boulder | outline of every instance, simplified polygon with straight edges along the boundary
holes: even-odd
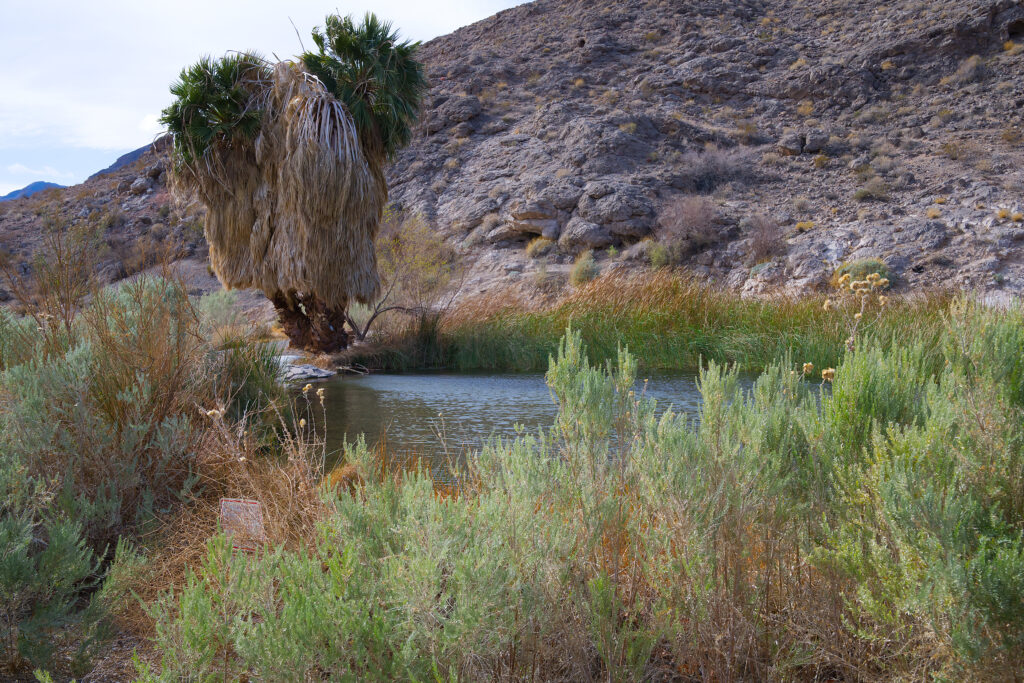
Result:
[[[549,200],[527,200],[514,203],[510,211],[511,216],[517,220],[551,219],[557,217],[557,209]]]
[[[597,224],[589,222],[577,216],[567,223],[559,238],[559,244],[562,249],[568,252],[573,253],[587,249],[594,249],[606,247],[616,242],[609,230]]]
[[[580,218],[588,222],[604,226],[614,235],[622,237],[643,237],[650,233],[654,220],[654,212],[650,201],[639,187],[628,185],[619,185],[611,188],[612,192],[604,193],[602,187],[600,192],[586,192],[578,204],[578,213]]]
[[[818,153],[822,151],[827,147],[829,140],[829,136],[821,130],[812,130],[807,133],[803,147],[803,152],[808,153]]]
[[[152,180],[145,176],[140,176],[133,182],[131,184],[129,188],[130,192],[135,195],[140,195],[145,193],[151,188]]]
[[[777,147],[780,153],[787,155],[797,155],[801,154],[804,148],[805,139],[802,134],[795,132],[791,132],[783,135],[777,143]]]
[[[573,185],[554,185],[545,189],[542,194],[542,199],[551,203],[555,208],[566,211],[572,210],[577,204],[583,193],[583,188]]]
[[[492,229],[485,237],[485,240],[491,244],[516,239],[521,237],[522,233],[514,227],[513,223],[504,223]]]
[[[482,107],[479,99],[473,95],[463,97],[453,97],[448,99],[436,109],[427,124],[427,131],[433,134],[459,123],[466,122],[480,114]]]

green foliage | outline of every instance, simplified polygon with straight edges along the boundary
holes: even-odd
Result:
[[[659,242],[651,245],[648,250],[648,256],[651,266],[655,268],[661,268],[672,265],[673,261],[671,253],[668,246]]]
[[[77,615],[76,600],[79,591],[90,586],[89,581],[99,567],[91,550],[86,546],[79,524],[59,516],[48,509],[51,496],[45,488],[30,478],[22,467],[5,453],[0,452],[0,668],[19,669],[25,660],[36,667],[49,665],[54,653],[53,631],[69,624]]]
[[[240,419],[246,409],[262,408],[281,395],[278,363],[271,349],[243,340],[223,352],[211,348],[201,335],[199,319],[180,285],[154,278],[143,278],[95,293],[89,305],[65,327],[63,323],[41,314],[41,330],[17,336],[19,347],[4,354],[0,390],[8,399],[0,409],[0,450],[26,469],[32,479],[57,483],[51,507],[81,524],[91,547],[98,552],[115,543],[119,534],[139,529],[179,502],[197,484],[191,465],[203,436],[205,409],[224,408],[230,419]],[[23,324],[5,317],[0,325],[17,326]]]
[[[714,679],[811,679],[824,669],[838,679],[1009,679],[1024,666],[1024,462],[1019,347],[1024,317],[1019,309],[998,313],[958,301],[937,342],[926,328],[908,329],[898,342],[873,334],[836,364],[833,385],[811,383],[786,354],[745,390],[735,369],[708,362],[699,379],[703,403],[696,421],[668,410],[660,417],[636,386],[637,360],[621,346],[606,365],[591,365],[581,332],[569,328],[551,358],[546,382],[560,409],[551,429],[488,444],[459,470],[463,485],[459,498],[444,499],[424,472],[393,473],[359,442],[347,454],[365,482],[357,495],[337,494],[318,538],[302,551],[273,550],[253,558],[233,553],[222,537],[209,543],[206,561],[179,591],[154,605],[161,666],[143,670],[143,680],[176,680],[188,675],[303,680],[314,675],[334,679],[479,679],[534,676],[589,680],[634,680],[651,677],[661,667]]]
[[[187,166],[205,157],[210,149],[227,150],[241,143],[254,141],[260,131],[263,113],[259,105],[260,92],[270,77],[270,68],[264,59],[254,53],[237,53],[214,59],[206,57],[182,71],[177,82],[171,86],[171,94],[177,99],[163,111],[160,122],[166,126],[172,137],[176,159]]]
[[[238,328],[249,327],[249,321],[238,307],[238,294],[236,290],[221,289],[206,294],[199,298],[195,305],[205,335],[211,338],[218,329],[227,328]]]
[[[813,360],[819,368],[834,367],[843,355],[850,332],[846,318],[823,308],[824,298],[808,297],[797,300],[778,298],[743,299],[689,279],[686,275],[663,270],[628,279],[611,274],[602,276],[583,291],[547,307],[525,311],[500,300],[470,301],[456,306],[442,322],[439,338],[430,340],[436,351],[429,366],[416,366],[417,354],[408,337],[383,337],[380,347],[353,354],[350,359],[370,367],[406,370],[418,367],[444,367],[461,370],[543,371],[568,323],[580,331],[593,359],[614,359],[620,344],[631,347],[645,368],[694,371],[709,360],[739,364],[745,372],[759,372],[788,354],[797,359]],[[914,302],[894,301],[882,309],[865,333],[878,339],[883,348],[918,331],[928,341],[930,364],[937,362],[936,348],[950,300],[940,297],[926,297]]]
[[[323,30],[313,29],[313,39],[319,51],[304,53],[301,58],[306,67],[345,105],[353,117],[365,145],[390,158],[401,148],[408,144],[427,84],[422,64],[414,58],[420,43],[400,42],[390,23],[382,21],[368,12],[358,26],[350,16],[328,15]]]

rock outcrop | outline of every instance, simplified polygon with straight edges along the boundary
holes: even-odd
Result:
[[[516,259],[526,243],[541,236],[558,242],[544,258],[547,269],[569,261],[581,250],[618,247],[618,259],[640,268],[647,250],[628,247],[647,238],[661,238],[662,208],[682,195],[705,194],[719,205],[720,239],[691,257],[690,267],[737,289],[752,292],[772,274],[772,288],[797,291],[824,285],[839,262],[864,256],[885,258],[904,287],[943,285],[1024,290],[1020,213],[1024,211],[1024,6],[1010,0],[864,2],[718,1],[690,3],[649,0],[538,0],[426,43],[421,53],[433,86],[414,143],[401,153],[389,173],[392,202],[435,223],[441,232],[474,254],[473,262],[496,278],[520,278],[497,264]],[[783,242],[773,258],[777,266],[752,274],[751,234],[739,226],[758,213],[779,221]],[[494,260],[479,255],[494,250],[505,257]]]

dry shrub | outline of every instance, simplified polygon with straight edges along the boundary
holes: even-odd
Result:
[[[859,188],[855,191],[853,196],[855,200],[860,201],[870,200],[887,201],[889,198],[889,193],[888,186],[882,178],[876,176],[870,178]]]
[[[976,158],[985,151],[978,145],[972,141],[968,140],[952,140],[943,143],[941,147],[943,154],[952,160],[957,160],[970,161]]]
[[[677,175],[673,180],[673,186],[682,191],[708,193],[723,183],[748,179],[753,165],[747,152],[736,149],[721,149],[713,145],[708,145],[704,150],[685,153],[678,165]]]
[[[402,333],[412,326],[421,325],[423,319],[443,315],[460,289],[466,270],[458,252],[422,217],[389,209],[385,214],[376,242],[378,271],[383,285],[378,297],[365,307],[354,307],[346,314],[347,322],[358,340],[365,340],[373,329],[391,335]]]
[[[586,250],[578,255],[570,271],[569,278],[569,282],[574,286],[580,286],[595,279],[600,273],[600,268],[595,261],[592,250]]]
[[[952,75],[942,79],[943,83],[950,83],[958,85],[964,85],[982,80],[988,75],[988,69],[983,59],[978,55],[972,55],[963,61]]]
[[[659,217],[659,237],[669,250],[669,260],[673,263],[679,263],[689,256],[704,250],[718,243],[720,237],[717,228],[718,210],[712,199],[700,196],[689,196],[676,199],[668,203],[662,210]]]
[[[777,221],[764,214],[755,214],[746,221],[746,226],[749,232],[750,238],[748,250],[749,261],[753,264],[762,262],[784,252],[783,233]]]
[[[528,243],[525,251],[528,257],[536,259],[546,255],[554,248],[556,241],[545,237],[537,237]]]

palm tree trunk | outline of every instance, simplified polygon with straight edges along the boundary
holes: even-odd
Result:
[[[272,300],[284,332],[289,339],[293,347],[316,353],[333,353],[347,348],[351,337],[344,327],[346,319],[345,311],[328,308],[321,299],[312,294],[288,298],[279,292]]]

